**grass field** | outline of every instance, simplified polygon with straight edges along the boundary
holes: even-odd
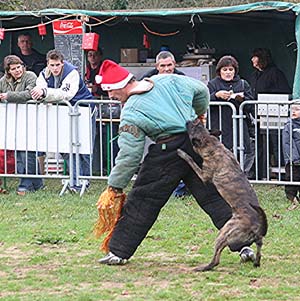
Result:
[[[99,193],[105,188],[105,183],[93,182],[90,191],[81,198],[77,195],[66,194],[62,197],[57,196],[62,186],[59,182],[48,180],[46,190],[21,197],[15,194],[16,181],[8,180],[9,195],[0,195],[0,300],[132,300],[137,301],[150,300],[300,300],[300,260],[299,209],[289,211],[282,187],[268,186],[255,186],[261,205],[266,211],[269,222],[269,231],[264,241],[262,263],[261,268],[254,268],[250,263],[240,264],[238,253],[231,253],[227,248],[223,251],[220,264],[214,271],[202,273],[193,273],[192,268],[211,259],[214,241],[217,232],[206,215],[202,212],[192,198],[179,199],[171,198],[160,214],[156,223],[127,265],[111,267],[99,265],[96,260],[104,255],[98,249],[100,241],[93,238],[91,234],[97,215],[95,206]]]

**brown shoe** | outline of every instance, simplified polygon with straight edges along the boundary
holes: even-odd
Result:
[[[17,194],[20,196],[25,196],[26,195],[26,191],[17,191]]]
[[[293,197],[295,198],[291,201],[291,205],[286,209],[290,211],[295,209],[299,206],[299,202],[298,197]]]
[[[8,191],[5,189],[0,187],[0,194],[8,194]]]

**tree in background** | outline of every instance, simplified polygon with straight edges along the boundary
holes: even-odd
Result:
[[[82,9],[85,10],[108,10],[141,9],[179,8],[192,7],[214,7],[239,5],[243,4],[259,2],[255,0],[246,1],[242,0],[163,0],[165,1],[157,0],[51,0],[53,1],[45,0],[34,1],[30,0],[0,0],[1,10],[40,10],[48,8]],[[298,0],[291,0],[288,2],[298,3]],[[274,1],[278,3],[282,1]]]
[[[5,10],[17,10],[19,7],[19,10],[22,6],[23,2],[22,0],[0,0],[0,6],[2,11]]]

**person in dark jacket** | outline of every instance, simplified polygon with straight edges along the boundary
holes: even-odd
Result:
[[[252,92],[254,99],[257,99],[258,94],[291,94],[291,89],[286,78],[284,74],[273,62],[270,50],[265,48],[257,48],[253,50],[251,59],[253,67],[256,69],[252,74],[250,78],[250,84],[252,88]]]
[[[93,153],[93,170],[97,173],[101,173],[101,163],[100,165],[101,153],[102,155],[102,160],[105,174],[109,172],[109,168],[111,164],[108,150],[112,147],[108,147],[104,142],[101,150],[100,143],[100,137],[102,134],[102,141],[106,142],[112,140],[113,148],[111,156],[114,164],[115,164],[115,159],[119,150],[116,138],[118,134],[118,123],[112,122],[108,128],[107,123],[101,122],[103,123],[97,122],[96,125],[96,132],[94,148]],[[96,77],[98,74],[102,63],[102,59],[103,53],[101,47],[96,50],[91,50],[87,51],[86,58],[87,56],[87,62],[85,74],[85,81],[86,85],[89,89],[95,98],[101,99],[104,98],[108,98],[107,92],[101,89],[101,85],[96,83]],[[103,119],[108,119],[112,118],[116,119],[120,118],[120,105],[116,104],[102,104],[99,108],[99,113]],[[110,137],[110,127],[112,127],[112,137]],[[100,124],[102,125],[102,129],[100,131]]]
[[[253,98],[250,86],[246,80],[240,78],[238,74],[239,70],[239,66],[237,60],[232,56],[226,55],[219,60],[216,67],[216,72],[217,76],[215,78],[208,82],[208,86],[210,93],[210,102],[219,101],[224,101],[232,103],[236,108],[238,110],[240,103],[246,100],[252,100]],[[233,122],[232,109],[228,106],[222,106],[221,111],[221,126],[220,128],[219,111],[219,106],[211,106],[209,120],[211,129],[218,129],[222,131],[222,142],[228,149],[233,150]],[[246,120],[244,121],[244,138],[245,154],[249,149],[250,138]]]
[[[33,44],[31,35],[28,33],[23,33],[18,36],[17,41],[18,50],[16,51],[16,55],[23,61],[26,67],[26,70],[32,71],[33,72],[38,76],[40,72],[46,65],[46,57],[45,55],[40,53],[34,49],[32,48]]]
[[[253,50],[251,59],[253,67],[256,69],[252,74],[250,78],[250,83],[254,99],[258,99],[258,94],[291,94],[291,89],[283,72],[274,64],[270,50],[265,48],[257,48]],[[265,151],[264,133],[260,132],[258,136],[259,140],[258,161],[259,171],[258,169],[259,178],[266,178],[267,173],[267,155]],[[279,162],[278,129],[270,129],[269,134],[270,150],[274,159],[273,166],[280,166],[284,164],[284,162]],[[281,158],[283,158],[281,153]]]
[[[282,139],[284,160],[285,162],[286,180],[300,181],[300,104],[299,103],[291,105],[291,118],[286,123],[282,132]],[[299,204],[299,198],[300,186],[294,185],[285,185],[285,192],[286,196],[292,203],[292,209]]]
[[[167,51],[162,51],[157,54],[155,68],[144,74],[141,78],[141,79],[148,78],[154,75],[161,74],[172,74],[185,75],[184,73],[176,69],[176,61],[174,56],[171,52]]]
[[[100,97],[103,96],[107,97],[107,93],[102,90],[100,84],[97,84],[95,78],[96,76],[99,72],[102,62],[102,57],[103,53],[100,47],[98,50],[91,50],[87,51],[87,62],[85,76],[85,82],[87,86],[87,87],[91,89],[91,93],[96,97]]]

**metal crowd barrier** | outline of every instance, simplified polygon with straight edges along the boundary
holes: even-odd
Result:
[[[56,104],[43,104],[32,101],[25,104],[0,103],[0,178],[15,178],[28,178],[61,179],[63,184],[60,196],[68,190],[73,191],[71,187],[81,187],[80,196],[88,186],[91,179],[103,179],[107,177],[113,165],[113,161],[116,147],[116,143],[110,143],[114,135],[113,128],[117,121],[112,108],[116,105],[120,109],[120,105],[118,101],[98,100],[90,101],[81,100],[72,107],[69,102],[62,101]],[[18,172],[17,152],[25,152],[26,160],[25,174]],[[33,153],[39,162],[36,166],[34,172],[28,170],[28,154]],[[98,128],[99,140],[95,142],[98,143],[99,155],[98,161],[93,159],[96,132]],[[12,152],[14,158],[12,163],[13,171],[8,168],[8,153],[11,157]],[[100,165],[96,172],[93,167],[94,160]],[[85,169],[82,173],[81,159],[85,161]],[[108,137],[104,143],[103,136]],[[110,113],[104,112],[104,108]]]
[[[231,110],[230,115],[231,115],[232,123],[232,150],[236,158],[238,158],[238,147],[237,143],[238,141],[238,137],[237,130],[238,120],[240,117],[236,112],[236,108],[232,103],[228,102],[221,102],[213,101],[215,102],[210,102],[210,104],[207,115],[207,125],[208,129],[213,130],[211,129],[216,129],[221,131],[222,134],[223,130],[223,119],[224,121],[223,114],[224,116],[223,111],[225,109]],[[212,116],[212,110],[215,110],[215,113],[217,113],[217,125],[213,126],[212,123],[213,123]],[[221,133],[220,137],[220,141],[223,142],[223,136]]]
[[[49,142],[54,138],[58,139],[60,128],[59,129],[60,118],[59,113],[61,106],[57,104],[51,105],[42,105],[38,103],[29,102],[25,104],[15,104],[1,103],[0,106],[0,148],[3,152],[3,155],[0,159],[3,169],[1,170],[0,177],[15,178],[19,178],[20,176],[17,171],[17,151],[24,151],[26,155],[30,152],[35,152],[37,158],[44,156],[48,156],[51,152],[51,160],[46,160],[40,169],[38,163],[34,174],[28,174],[28,166],[26,163],[26,172],[21,176],[25,178],[52,178],[54,177],[64,179],[69,177],[63,173],[64,166],[58,157],[59,153],[58,149],[59,145],[59,141],[54,141],[57,146],[57,150],[49,149]],[[7,173],[7,151],[13,151],[14,155],[14,173]],[[55,132],[48,121],[50,107],[52,112],[52,117],[56,118]],[[67,137],[67,140],[65,140],[67,152],[72,152],[72,148],[71,137]],[[60,102],[68,112],[67,114],[71,115],[72,107],[68,102]],[[69,126],[72,130],[71,118],[69,118]],[[43,145],[40,149],[41,141],[43,139]],[[44,174],[40,174],[42,170],[46,170]],[[43,113],[41,113],[41,106],[43,106]],[[43,123],[43,128],[39,125]]]
[[[30,102],[22,105],[8,104],[0,104],[0,178],[29,178],[60,179],[63,183],[60,195],[62,195],[73,186],[81,186],[80,196],[88,188],[90,180],[98,180],[107,178],[113,166],[118,149],[117,143],[119,118],[121,107],[119,101],[105,100],[94,100],[91,104],[89,100],[80,100],[73,106],[63,101],[58,104],[50,104],[46,105]],[[222,131],[225,120],[223,114],[224,109],[230,110],[232,126],[232,151],[244,170],[247,156],[244,133],[244,121],[246,117],[247,107],[252,107],[252,120],[254,135],[251,139],[252,150],[254,151],[252,174],[249,178],[252,183],[300,185],[300,182],[293,181],[293,172],[291,167],[291,179],[285,180],[284,165],[282,161],[281,133],[283,124],[290,118],[289,106],[297,101],[270,101],[266,102],[254,100],[242,102],[237,113],[234,105],[228,102],[211,102],[207,117],[207,126],[212,130],[212,124]],[[27,164],[25,174],[18,173],[17,151],[34,152],[39,161],[33,174],[29,174]],[[7,155],[10,150],[14,155],[14,172],[9,173]],[[271,155],[270,142],[273,138],[277,143],[277,153]],[[269,114],[270,106],[278,107],[276,116]],[[260,111],[262,104],[266,109],[266,115],[262,116]],[[260,165],[260,158],[262,150],[265,162]],[[217,121],[212,119],[212,110],[216,111],[213,116],[218,116]],[[85,168],[81,167],[83,161]],[[222,142],[223,135],[219,138]]]
[[[241,116],[239,123],[239,132],[244,133],[243,129],[244,125],[243,120],[246,116],[245,111],[247,106],[251,106],[254,113],[252,121],[254,131],[254,135],[252,143],[254,155],[253,173],[249,180],[253,183],[261,183],[281,185],[300,185],[300,181],[295,181],[292,168],[294,162],[290,161],[290,179],[286,179],[285,172],[285,164],[283,156],[282,141],[282,131],[286,122],[291,118],[290,106],[295,103],[300,103],[300,100],[275,100],[269,99],[267,102],[259,100],[245,101],[239,106],[239,116]],[[239,159],[241,167],[244,171],[245,148],[243,135],[240,135],[238,151],[240,155]],[[290,158],[292,158],[292,135],[290,135]],[[291,123],[290,125],[290,133],[292,133]]]

